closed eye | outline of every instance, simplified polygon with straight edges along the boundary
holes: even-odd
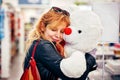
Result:
[[[58,31],[55,29],[50,29],[53,31]]]

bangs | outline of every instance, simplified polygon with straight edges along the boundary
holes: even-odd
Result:
[[[46,26],[52,29],[55,29],[60,25],[64,23],[66,24],[66,28],[67,27],[70,25],[70,21],[69,18],[64,17],[60,18],[61,19],[51,21],[51,23],[50,23]]]

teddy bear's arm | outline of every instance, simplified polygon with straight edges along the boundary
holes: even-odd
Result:
[[[86,69],[86,63],[85,54],[79,51],[74,51],[76,52],[72,53],[72,55],[68,58],[62,60],[60,65],[61,69],[64,74],[65,75],[72,78],[78,78],[82,76]]]

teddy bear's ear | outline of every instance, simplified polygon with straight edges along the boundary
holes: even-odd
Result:
[[[70,35],[72,33],[72,29],[69,27],[68,27],[64,29],[64,33],[67,35]]]

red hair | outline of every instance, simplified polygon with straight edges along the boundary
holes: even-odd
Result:
[[[64,49],[65,41],[64,40],[62,41],[58,44],[59,43],[56,43],[56,47],[58,51],[59,51],[61,56],[64,57]]]

